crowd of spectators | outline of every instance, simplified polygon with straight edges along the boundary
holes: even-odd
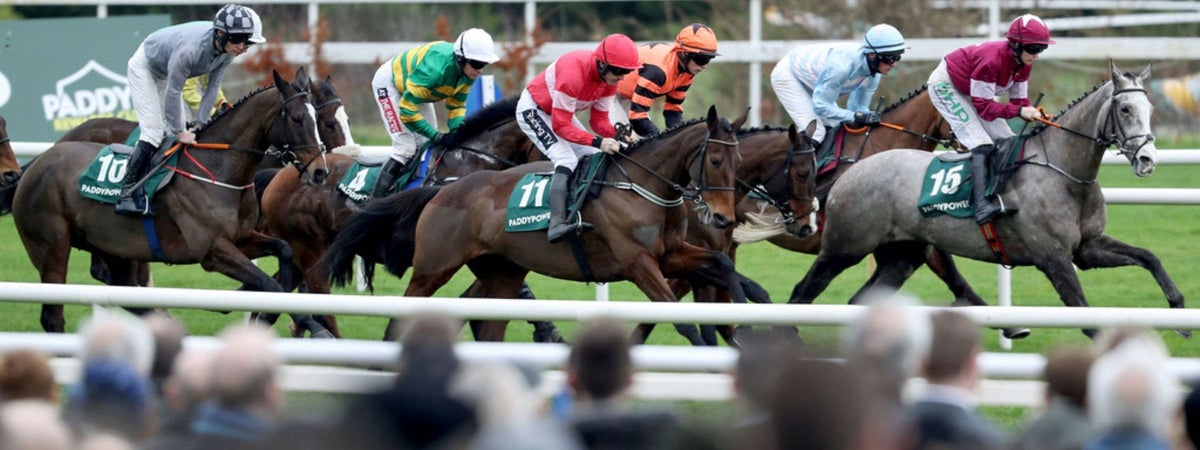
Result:
[[[301,416],[286,408],[281,381],[282,360],[273,350],[274,332],[255,326],[235,326],[223,331],[217,348],[184,348],[185,327],[167,315],[137,318],[121,313],[98,314],[83,325],[78,379],[59,393],[48,356],[28,349],[0,353],[0,450],[104,449],[339,449],[595,450],[600,449],[888,449],[1046,449],[1193,449],[1192,438],[1200,438],[1200,392],[1185,397],[1162,340],[1153,331],[1129,328],[1102,332],[1094,344],[1057,347],[1046,355],[1044,402],[1018,427],[1001,428],[979,412],[981,329],[966,316],[946,309],[930,315],[913,300],[897,294],[875,294],[860,318],[844,328],[838,358],[816,355],[792,336],[772,330],[740,337],[741,352],[733,374],[735,398],[731,422],[700,423],[678,410],[634,401],[631,394],[638,371],[631,354],[630,327],[607,318],[584,322],[572,338],[560,390],[547,394],[541,369],[499,361],[465,363],[454,352],[463,323],[443,316],[420,316],[403,321],[393,383],[384,390],[347,399],[335,410]]]

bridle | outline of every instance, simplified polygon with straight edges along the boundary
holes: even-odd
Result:
[[[1092,141],[1098,148],[1105,149],[1117,145],[1117,151],[1132,162],[1137,154],[1144,147],[1155,140],[1153,133],[1145,133],[1131,136],[1124,128],[1117,116],[1117,95],[1136,92],[1148,96],[1147,91],[1142,87],[1116,89],[1114,83],[1114,90],[1110,97],[1107,114],[1098,136],[1093,136],[1065,126],[1047,119],[1041,118],[1036,119],[1046,126],[1057,128],[1079,137]],[[1069,174],[1065,170],[1050,162],[1043,164],[1030,161],[1028,163],[1045,166],[1063,175],[1077,184],[1093,184],[1096,180],[1081,180]],[[1141,144],[1131,148],[1130,142],[1142,138]]]
[[[794,156],[811,155],[812,171],[813,176],[809,178],[811,184],[815,183],[816,165],[815,148],[811,146],[804,150],[796,150],[796,146],[789,145],[783,169],[773,173],[758,186],[752,186],[739,178],[737,182],[751,192],[760,194],[768,204],[780,211],[781,215],[776,223],[787,224],[794,223],[797,219],[797,215],[790,205],[789,200],[794,192],[794,183],[791,175]],[[786,190],[783,195],[776,195],[766,188],[774,180],[781,175],[784,177]],[[815,196],[811,195],[797,199],[803,203],[814,204]],[[810,189],[810,193],[816,189]]]
[[[281,149],[273,146],[265,152],[263,152],[264,156],[269,156],[276,157],[282,164],[295,166],[300,174],[306,173],[308,167],[318,158],[323,157],[326,152],[325,144],[323,143],[297,145],[290,141],[284,143]],[[286,107],[289,102],[299,99],[307,99],[309,94],[307,91],[300,91],[283,99],[280,111],[280,118],[286,122],[287,118],[287,112]],[[297,151],[310,148],[318,148],[320,151],[302,164],[296,166],[296,162],[299,158]],[[341,99],[335,99],[336,102],[340,103]],[[322,103],[323,107],[330,102]],[[314,107],[314,111],[318,108]]]
[[[736,147],[738,143],[736,139],[732,141],[713,139],[710,131],[706,131],[704,140],[698,148],[689,155],[687,162],[689,169],[695,162],[700,161],[699,176],[692,178],[700,183],[696,188],[682,186],[655,172],[622,152],[617,152],[616,154],[664,182],[674,190],[680,193],[680,197],[672,200],[664,199],[635,183],[631,182],[605,182],[601,184],[619,189],[630,190],[640,195],[652,203],[665,208],[679,206],[686,199],[696,203],[696,210],[708,208],[701,195],[705,191],[735,191],[735,186],[708,186],[707,181],[705,164],[702,162],[706,159],[709,142]],[[618,163],[615,167],[628,179],[632,179],[622,165]]]

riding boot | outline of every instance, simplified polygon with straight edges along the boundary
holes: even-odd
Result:
[[[144,185],[138,183],[145,175],[149,167],[149,162],[158,149],[152,144],[140,140],[136,143],[133,153],[130,158],[122,185],[122,189],[115,210],[117,214],[132,216],[152,215],[144,191]]]
[[[394,158],[389,158],[380,171],[371,197],[374,198],[385,197],[395,181],[404,171],[406,164],[402,163]]]
[[[982,225],[990,221],[1003,210],[992,202],[987,198],[987,188],[989,172],[988,157],[994,150],[994,145],[986,144],[971,150],[970,168],[972,176],[972,200],[975,205],[975,219],[978,225]]]
[[[572,173],[571,169],[564,166],[556,166],[550,184],[549,199],[551,214],[551,220],[547,234],[548,242],[553,243],[559,242],[569,233],[579,230],[585,231],[591,228],[591,224],[585,223],[579,216],[573,221],[568,218],[567,205],[569,179]]]

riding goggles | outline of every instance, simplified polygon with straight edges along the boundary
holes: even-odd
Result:
[[[708,65],[715,55],[704,54],[698,53],[690,53],[690,60],[696,64],[700,66],[704,66]]]
[[[1026,44],[1021,47],[1023,52],[1033,55],[1039,54],[1047,49],[1049,45],[1043,44]]]
[[[231,33],[229,35],[228,42],[235,45],[240,44],[252,45],[253,43],[249,41],[252,37],[252,34],[246,33]]]
[[[609,65],[606,69],[608,73],[619,76],[623,76],[627,75],[633,71],[633,69],[622,68]]]
[[[476,70],[481,70],[485,68],[488,64],[488,63],[481,61],[468,59],[466,62],[469,66]]]
[[[881,53],[877,55],[877,57],[879,62],[886,64],[893,65],[899,62],[902,57],[902,53]]]

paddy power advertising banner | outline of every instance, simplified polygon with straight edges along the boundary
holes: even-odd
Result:
[[[110,117],[136,120],[126,79],[126,63],[145,37],[157,30],[171,24],[168,15],[144,15],[96,18],[37,19],[0,21],[0,113],[7,121],[8,134],[16,141],[52,142],[71,129],[91,118]]]

